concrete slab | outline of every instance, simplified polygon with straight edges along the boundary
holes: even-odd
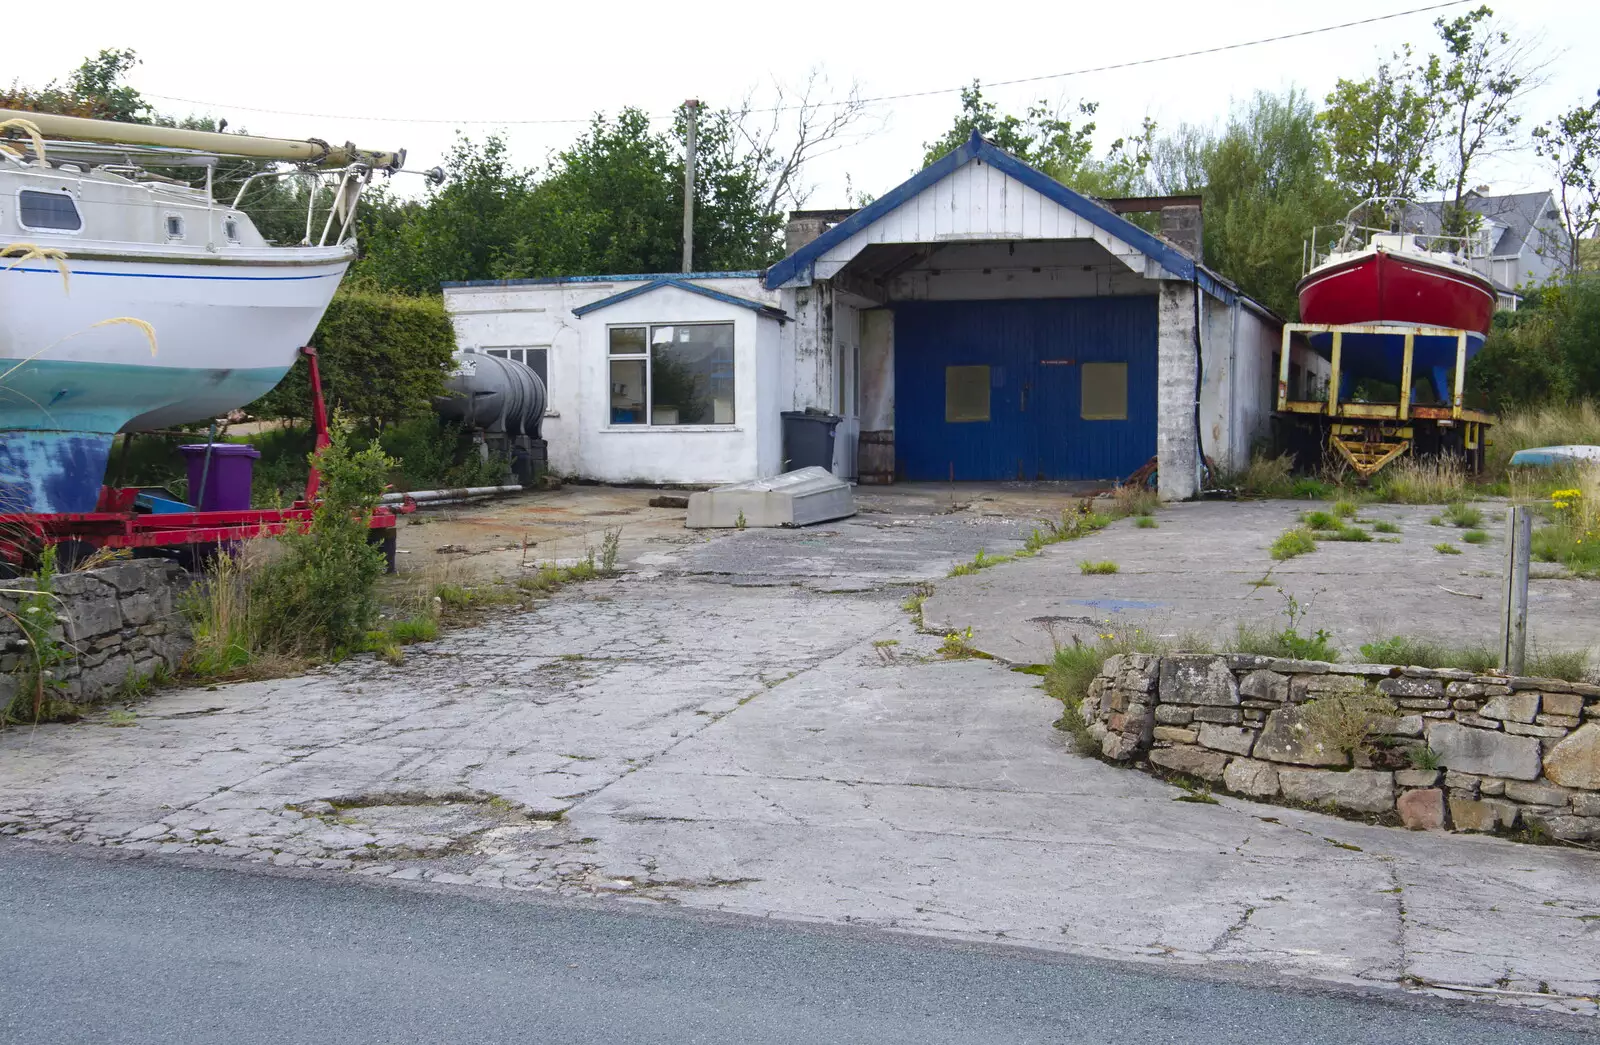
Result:
[[[692,528],[800,527],[852,516],[856,510],[850,484],[822,468],[813,466],[766,478],[731,484],[691,494],[685,526]]]
[[[980,639],[1012,634],[990,624],[1004,613],[1062,613],[1061,600],[1106,597],[1076,572],[1078,558],[1116,558],[1127,571],[1137,549],[1166,544],[1164,566],[1126,598],[1169,599],[1204,622],[1219,602],[1276,612],[1221,593],[1262,564],[1247,560],[1300,506],[1195,505],[1160,513],[1156,531],[1126,526],[970,577],[943,580],[951,563],[1015,548],[1033,523],[1072,501],[1064,492],[927,490],[862,498],[871,511],[823,530],[751,531],[627,546],[623,578],[570,587],[539,607],[411,648],[398,668],[363,657],[303,678],[162,693],[136,707],[132,726],[105,720],[0,732],[0,832],[30,839],[315,867],[355,874],[633,900],[874,926],[1130,959],[1415,989],[1418,982],[1540,994],[1537,1004],[1591,1013],[1600,987],[1600,854],[1491,839],[1407,832],[1225,798],[1197,805],[1162,781],[1075,755],[1052,724],[1062,711],[1024,675],[994,661],[939,659],[939,635],[917,633],[900,607],[909,583],[936,579],[939,613],[980,622]],[[1400,547],[1415,561],[1435,529],[1410,510],[1377,508],[1403,522],[1405,545],[1330,546],[1273,574],[1333,591],[1352,566],[1351,598],[1376,589],[1420,605],[1419,577],[1354,555]],[[1588,587],[1573,586],[1576,626],[1595,627]],[[1179,590],[1185,556],[1207,577]]]

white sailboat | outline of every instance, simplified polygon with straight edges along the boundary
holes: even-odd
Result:
[[[213,418],[255,399],[281,381],[318,324],[356,251],[352,231],[358,198],[375,173],[399,170],[405,153],[377,153],[318,142],[248,137],[0,110],[0,127],[12,120],[28,134],[0,144],[0,304],[0,512],[87,512],[95,508],[114,434]],[[320,215],[312,192],[304,240],[288,247],[269,244],[239,205],[244,186],[231,202],[212,198],[212,170],[223,155],[287,161],[336,185],[331,205]],[[200,187],[151,173],[151,166],[193,168],[205,178]]]

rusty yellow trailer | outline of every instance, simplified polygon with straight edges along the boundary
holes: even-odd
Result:
[[[1493,414],[1465,406],[1465,375],[1470,332],[1451,328],[1424,327],[1402,328],[1365,325],[1286,324],[1283,330],[1277,388],[1277,409],[1289,447],[1302,453],[1314,444],[1322,453],[1335,453],[1363,479],[1368,479],[1397,458],[1408,453],[1429,456],[1446,454],[1460,458],[1470,471],[1481,471],[1487,430],[1498,420]],[[1343,397],[1341,391],[1345,338],[1352,335],[1396,340],[1402,343],[1396,402],[1376,402]],[[1430,404],[1412,402],[1417,339],[1449,339],[1456,346],[1449,401]],[[1327,339],[1330,368],[1325,396],[1302,400],[1290,399],[1291,358],[1295,337]],[[1445,390],[1435,389],[1442,401]]]

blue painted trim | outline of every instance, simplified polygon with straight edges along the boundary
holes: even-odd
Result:
[[[742,278],[759,279],[765,274],[760,271],[730,271],[726,272],[701,272],[681,274],[630,274],[562,276],[493,280],[449,281],[440,283],[441,288],[511,287],[578,283],[652,281],[669,278],[681,280],[724,279]]]
[[[1238,289],[1178,248],[1012,156],[974,132],[966,142],[778,263],[766,271],[766,286],[773,290],[788,285],[806,285],[814,280],[814,261],[830,248],[857,233],[974,159],[986,162],[1157,261],[1175,277],[1198,282],[1205,292],[1231,305],[1240,295]]]
[[[665,287],[673,287],[728,304],[750,309],[761,315],[783,322],[789,318],[784,310],[766,304],[697,285],[686,281],[682,278],[658,278],[651,281],[571,310],[574,317],[582,317],[593,312],[655,291]]]
[[[69,274],[74,277],[87,276],[99,276],[119,278],[196,280],[215,281],[299,281],[342,277],[342,273],[328,273],[313,275],[289,276],[236,276],[117,272],[72,269]],[[60,270],[55,268],[39,268],[17,267],[3,270],[25,273],[39,273],[60,277]]]

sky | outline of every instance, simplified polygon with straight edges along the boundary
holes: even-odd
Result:
[[[1136,8],[1077,0],[1000,4],[813,1],[797,5],[742,2],[565,4],[484,2],[359,4],[201,9],[205,16],[153,17],[147,5],[89,0],[73,5],[73,30],[32,35],[25,46],[9,48],[0,77],[40,86],[104,47],[133,47],[143,61],[129,79],[165,113],[219,115],[252,133],[408,149],[410,169],[439,164],[457,134],[503,133],[520,163],[534,166],[579,134],[591,113],[632,105],[667,118],[688,97],[717,108],[750,97],[770,106],[773,83],[800,85],[814,69],[827,78],[837,98],[855,83],[864,96],[938,92],[873,104],[854,139],[809,167],[810,207],[845,206],[847,187],[879,195],[907,177],[955,116],[961,84],[1038,77],[1299,32],[1426,6],[1431,0],[1352,0],[1318,5],[1254,0],[1205,4],[1147,0]],[[1101,145],[1151,117],[1161,126],[1217,123],[1255,91],[1301,87],[1320,99],[1340,77],[1363,78],[1401,44],[1434,45],[1433,19],[1470,11],[1475,3],[1214,54],[984,90],[1004,110],[1020,112],[1033,102],[1098,101]],[[1509,0],[1492,6],[1515,31],[1544,41],[1543,84],[1525,102],[1529,126],[1596,94],[1600,77],[1592,57],[1567,42],[1600,39],[1600,3],[1571,0]],[[1503,193],[1550,187],[1531,152],[1496,159],[1475,178]],[[396,189],[417,192],[422,179],[403,179]]]

